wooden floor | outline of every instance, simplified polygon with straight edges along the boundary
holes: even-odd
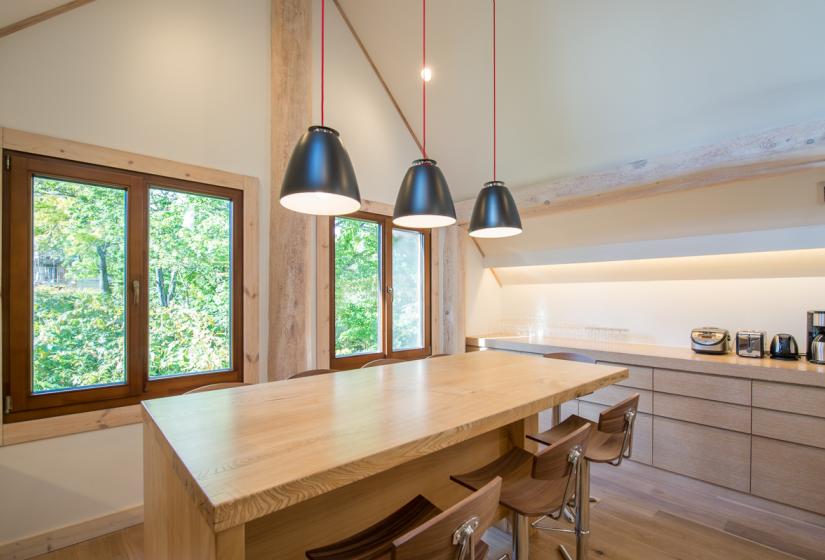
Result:
[[[801,511],[631,462],[626,462],[617,468],[600,465],[594,466],[592,477],[593,493],[603,500],[592,508],[591,558],[602,560],[635,560],[644,559],[667,560],[775,560],[796,558],[825,560],[825,517]],[[142,560],[142,526],[137,526],[38,557],[43,560]],[[572,546],[573,538],[540,532],[531,541],[532,556],[537,560],[559,559],[555,549],[560,541]],[[487,536],[495,551],[507,546],[506,534],[494,530]]]

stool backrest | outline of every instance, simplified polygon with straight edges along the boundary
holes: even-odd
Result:
[[[635,393],[634,395],[616,404],[600,413],[598,423],[598,430],[607,433],[617,433],[626,431],[630,428],[637,412],[640,395]]]
[[[406,360],[394,358],[381,358],[365,363],[361,368],[396,364],[405,362]]]
[[[618,403],[600,414],[597,428],[599,432],[616,435],[610,438],[611,451],[615,454],[611,464],[617,466],[621,464],[623,458],[630,458],[632,451],[633,429],[638,410],[639,394],[634,395]]]
[[[575,464],[570,461],[571,452],[579,451],[582,457],[586,451],[592,429],[591,425],[587,424],[579,428],[536,454],[533,461],[532,474],[535,479],[556,480],[570,476]]]
[[[183,394],[191,394],[207,392],[243,386],[248,384],[241,382],[221,382],[199,387],[192,389]]]
[[[326,374],[331,373],[338,371],[333,369],[313,369],[296,373],[286,379],[294,379],[313,376]]]
[[[393,541],[392,546],[392,560],[474,560],[476,548],[483,534],[493,522],[499,503],[502,479],[498,476],[491,482],[445,511]]]
[[[573,361],[585,363],[595,364],[596,360],[589,356],[583,354],[568,352],[556,352],[554,353],[549,353],[542,356],[545,358],[557,359],[560,360]]]

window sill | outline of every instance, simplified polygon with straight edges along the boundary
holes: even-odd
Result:
[[[141,404],[130,405],[40,419],[22,421],[2,425],[2,445],[6,446],[80,433],[95,431],[138,423],[142,422]]]

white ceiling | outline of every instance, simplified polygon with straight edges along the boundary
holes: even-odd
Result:
[[[821,22],[825,20],[825,3],[820,0],[724,0],[663,1],[659,0],[498,0],[498,158],[499,178],[515,187],[714,143],[745,133],[825,117],[825,69],[821,56]],[[428,87],[428,142],[430,155],[442,165],[456,200],[471,198],[491,174],[491,2],[479,0],[428,1],[428,58],[435,75]],[[401,107],[420,136],[421,106],[420,91],[421,3],[417,0],[340,0]],[[388,187],[388,200],[394,199],[395,182]],[[333,65],[336,55],[332,51],[327,62]]]
[[[4,27],[53,8],[68,2],[68,0],[2,0],[0,3],[0,28]]]

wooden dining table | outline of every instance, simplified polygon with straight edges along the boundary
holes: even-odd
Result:
[[[143,404],[144,426],[145,558],[153,560],[183,560],[302,559],[305,551],[360,531],[421,493],[442,509],[467,496],[467,491],[449,480],[450,474],[472,471],[515,446],[530,448],[524,434],[538,429],[538,413],[627,378],[626,368],[570,362],[509,353],[488,351],[443,357],[147,401]]]

